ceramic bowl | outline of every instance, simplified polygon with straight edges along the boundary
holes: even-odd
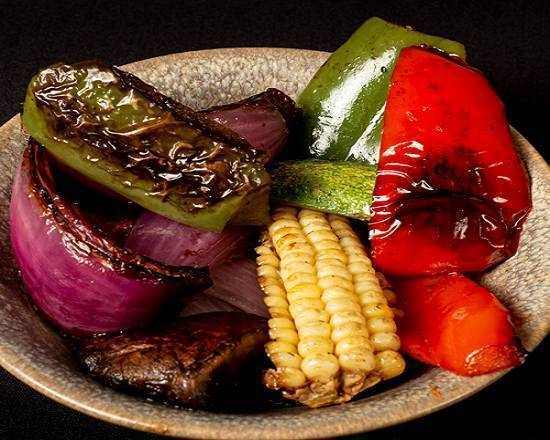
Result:
[[[115,391],[94,381],[81,372],[62,339],[33,309],[21,283],[10,249],[8,216],[11,181],[25,143],[18,115],[0,129],[0,365],[22,381],[47,396],[76,410],[107,421],[136,429],[162,434],[194,438],[321,438],[367,431],[403,422],[431,413],[469,396],[503,376],[505,371],[472,378],[460,377],[437,368],[428,368],[409,380],[347,404],[319,409],[289,408],[251,414],[224,414],[201,411],[188,411],[150,402]],[[235,48],[182,53],[137,62],[124,67],[156,86],[164,93],[196,109],[241,99],[270,87],[278,88],[295,98],[329,54],[308,50],[269,48]],[[550,168],[532,146],[517,132],[513,131],[514,140],[531,176],[534,208],[525,225],[518,254],[482,277],[482,281],[512,312],[523,345],[529,351],[533,350],[548,333],[550,325],[550,295],[548,259],[550,252],[550,207],[546,201],[550,190]]]

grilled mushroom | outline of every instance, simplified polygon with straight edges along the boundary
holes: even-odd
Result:
[[[79,352],[82,365],[91,375],[113,387],[123,389],[142,396],[195,408],[209,408],[230,407],[237,404],[240,396],[245,395],[242,391],[261,383],[261,369],[258,364],[262,363],[263,347],[268,338],[266,320],[251,314],[224,312],[214,312],[185,317],[161,327],[137,331],[126,335],[104,336],[83,340]],[[246,393],[249,400],[251,393]]]

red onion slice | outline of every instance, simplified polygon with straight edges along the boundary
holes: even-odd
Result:
[[[264,302],[264,294],[259,285],[255,260],[248,258],[234,259],[215,266],[211,268],[210,273],[213,285],[204,291],[205,295],[222,300],[242,311],[264,317],[269,317],[268,309]]]
[[[294,101],[282,92],[274,88],[270,88],[263,92],[239,102],[212,108],[202,112],[210,118],[231,129],[244,138],[255,148],[267,153],[268,161],[273,160],[281,151],[288,140],[291,124],[297,112]]]
[[[204,313],[217,312],[239,312],[242,310],[233,306],[222,300],[210,296],[203,292],[198,294],[189,301],[178,315],[180,317],[190,316]]]
[[[32,298],[41,311],[65,332],[78,335],[113,332],[143,326],[151,322],[168,298],[185,287],[198,289],[206,287],[210,283],[206,270],[183,267],[179,268],[166,266],[135,254],[117,246],[109,237],[103,236],[80,215],[79,211],[55,191],[53,178],[43,151],[34,141],[24,153],[23,161],[15,177],[10,209],[11,239],[14,252],[25,284]]]
[[[242,228],[231,227],[220,233],[202,230],[178,223],[148,211],[144,211],[137,219],[127,239],[126,246],[133,251],[165,264],[176,266],[182,266],[203,267],[212,265],[224,259],[247,235],[246,229]]]
[[[210,275],[213,282],[212,286],[194,297],[182,310],[181,316],[187,316],[195,314],[208,312],[239,311],[269,318],[269,313],[264,301],[264,294],[260,287],[258,282],[256,264],[253,258],[238,258],[215,266],[210,269]]]

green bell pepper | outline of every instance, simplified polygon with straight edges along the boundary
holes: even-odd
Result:
[[[52,157],[83,177],[133,201],[146,209],[181,223],[214,231],[221,231],[227,223],[260,225],[269,221],[268,200],[270,177],[263,165],[265,157],[233,132],[163,95],[131,74],[93,62],[73,65],[58,64],[42,70],[32,79],[27,91],[22,120],[30,135],[45,147]]]
[[[465,50],[463,44],[443,38],[420,33],[408,28],[389,23],[379,18],[371,18],[364,23],[325,63],[317,72],[298,99],[298,104],[302,111],[302,156],[333,160],[365,161],[371,163],[377,163],[385,104],[392,72],[401,49],[415,45],[429,45],[465,59]]]

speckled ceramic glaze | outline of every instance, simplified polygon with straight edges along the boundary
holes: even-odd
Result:
[[[300,408],[268,411],[264,413],[235,415],[183,410],[149,402],[114,391],[95,382],[82,373],[60,337],[33,310],[22,287],[10,249],[8,229],[8,211],[12,177],[25,142],[17,115],[0,129],[0,364],[11,373],[40,392],[70,407],[101,419],[133,428],[168,435],[198,438],[319,438],[366,431],[406,421],[435,411],[473,394],[502,376],[504,372],[472,378],[459,377],[439,369],[427,369],[422,374],[390,389],[344,405],[313,410]],[[276,87],[295,97],[327,57],[327,53],[293,49],[245,48],[214,50],[177,54],[134,63],[125,67],[162,91],[185,104],[198,108],[202,108],[243,98],[269,87]],[[550,326],[550,288],[548,258],[550,254],[550,209],[546,197],[550,190],[550,170],[546,163],[523,137],[514,131],[514,140],[531,176],[534,209],[526,223],[518,254],[483,277],[483,283],[512,311],[523,344],[527,350],[532,351],[548,333]]]

